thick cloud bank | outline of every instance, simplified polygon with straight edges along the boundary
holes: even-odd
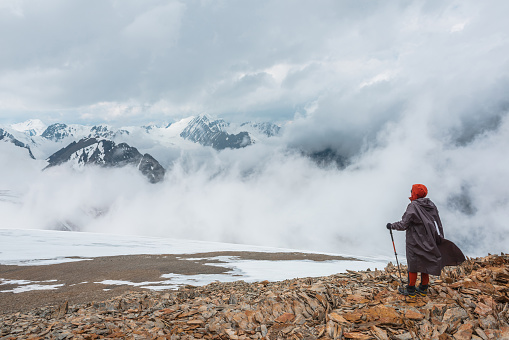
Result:
[[[78,171],[62,166],[40,172],[34,161],[25,156],[17,160],[16,172],[6,164],[14,164],[9,154],[2,149],[1,187],[10,190],[4,201],[0,203],[4,226],[18,228],[73,228],[87,231],[210,240],[364,255],[381,254],[390,255],[392,247],[385,223],[399,220],[407,205],[410,187],[414,183],[425,183],[429,189],[429,197],[438,205],[444,224],[446,237],[454,241],[470,256],[506,251],[508,242],[509,194],[503,184],[509,180],[509,162],[505,156],[509,143],[509,121],[504,115],[495,129],[481,133],[466,144],[446,142],[429,130],[428,124],[411,116],[396,123],[389,124],[377,135],[376,144],[351,160],[350,165],[344,169],[321,167],[299,153],[276,145],[257,145],[238,150],[200,152],[199,156],[183,153],[168,170],[165,181],[156,185],[150,184],[134,169],[105,169],[90,167]],[[403,233],[397,233],[399,247],[403,250]]]

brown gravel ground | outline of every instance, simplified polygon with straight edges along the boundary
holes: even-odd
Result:
[[[316,261],[339,260],[355,260],[357,259],[317,254],[295,253],[228,252],[216,252],[199,254],[179,255],[134,255],[103,257],[94,258],[80,261],[49,265],[29,266],[0,265],[0,278],[11,280],[24,280],[37,281],[56,280],[58,281],[39,284],[65,284],[56,290],[43,290],[18,293],[6,292],[0,292],[0,313],[23,312],[38,307],[53,305],[59,305],[67,301],[71,304],[103,300],[118,296],[127,291],[145,290],[127,285],[107,285],[95,283],[105,280],[120,280],[134,282],[154,282],[163,280],[160,275],[170,273],[186,275],[207,274],[218,274],[228,272],[228,268],[208,265],[204,263],[221,263],[216,260],[205,259],[218,256],[235,256],[245,260],[269,260],[273,261],[294,260],[309,260]],[[4,285],[0,285],[0,291],[13,289],[19,285]],[[207,260],[184,260],[188,258],[201,258]]]

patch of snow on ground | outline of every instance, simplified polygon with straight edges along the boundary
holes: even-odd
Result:
[[[214,252],[235,251],[275,253],[280,252],[303,252],[290,249],[285,249],[222,243],[117,235],[39,230],[0,229],[0,264],[24,266],[29,265],[46,265],[66,262],[86,260],[95,257],[125,255],[156,254],[190,254]],[[161,281],[147,282],[138,282],[107,280],[96,282],[106,285],[128,285],[155,290],[175,289],[183,285],[202,286],[216,281],[229,282],[240,280],[251,282],[267,280],[274,281],[296,278],[326,276],[350,270],[382,269],[393,259],[381,257],[377,258],[357,257],[360,261],[342,260],[321,261],[303,260],[269,261],[265,260],[245,260],[235,256],[219,256],[200,259],[207,261],[209,265],[226,267],[231,270],[222,274],[181,275],[172,273],[161,275]],[[16,284],[20,287],[5,291],[19,292],[38,289],[55,289],[63,285],[39,285],[43,282],[11,282],[0,278],[0,284]],[[181,260],[198,260],[189,258]]]
[[[38,265],[62,263],[96,257],[126,255],[187,254],[233,251],[258,252],[274,253],[279,252],[305,252],[300,250],[225,243],[162,238],[78,232],[39,230],[5,229],[0,229],[0,264],[9,265]],[[338,254],[319,253],[324,254],[349,257],[348,255]],[[312,253],[319,254],[317,252],[306,251],[305,253]],[[363,260],[369,260],[369,258],[359,258]]]
[[[19,293],[31,291],[36,290],[53,290],[58,288],[64,286],[64,284],[56,284],[50,285],[45,283],[55,282],[56,280],[35,281],[23,280],[9,280],[0,278],[0,285],[18,285],[15,288],[6,290],[0,290],[0,293],[6,293],[10,292],[15,293]]]

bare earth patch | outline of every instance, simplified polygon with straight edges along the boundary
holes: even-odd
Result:
[[[135,282],[154,282],[163,280],[160,275],[171,273],[185,275],[210,274],[219,274],[229,272],[228,268],[210,265],[210,263],[222,263],[217,260],[210,260],[210,258],[221,256],[234,256],[244,260],[259,260],[276,261],[299,260],[324,261],[337,260],[355,260],[357,259],[317,254],[295,253],[227,252],[169,255],[130,255],[92,258],[80,261],[49,265],[27,266],[0,265],[0,279],[9,280],[26,280],[36,282],[41,285],[63,285],[52,290],[33,290],[19,293],[7,292],[0,292],[0,313],[25,311],[48,305],[59,305],[67,301],[72,304],[109,299],[127,291],[146,290],[128,285],[109,285],[94,283],[106,280],[113,280]],[[4,284],[0,286],[0,291],[11,290],[20,285],[14,284]]]

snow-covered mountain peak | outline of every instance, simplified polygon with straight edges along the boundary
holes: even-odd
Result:
[[[279,135],[281,131],[281,127],[275,124],[269,122],[255,123],[251,122],[241,123],[240,127],[251,132],[260,133],[268,137],[273,137]]]
[[[74,124],[70,125],[65,124],[61,123],[56,123],[47,127],[47,129],[40,135],[47,139],[55,141],[59,141],[67,138],[72,137],[80,138],[88,134],[90,128],[86,126]]]
[[[119,128],[105,124],[89,125],[57,123],[46,126],[40,119],[34,119],[3,128],[19,141],[31,148],[34,155],[37,159],[45,159],[57,151],[73,142],[86,138],[102,138],[119,143],[124,142],[137,147],[144,153],[148,152],[158,158],[167,166],[185,150],[198,150],[204,146],[213,148],[217,150],[242,148],[265,140],[278,134],[280,127],[270,123],[231,123],[225,120],[205,114],[197,116],[190,116],[171,123],[159,123],[155,122],[142,126],[126,126]]]
[[[129,131],[124,129],[118,130],[115,131],[111,126],[107,125],[96,125],[90,128],[90,133],[87,137],[107,138],[109,139],[117,137],[124,135],[129,135]]]
[[[94,125],[90,130],[91,134],[104,135],[104,134],[109,135],[113,135],[113,132],[110,126],[108,125]]]
[[[125,143],[116,144],[115,142],[102,138],[91,138],[83,138],[77,142],[73,142],[66,147],[56,152],[48,158],[48,167],[56,166],[65,163],[69,163],[73,168],[78,169],[89,164],[93,164],[105,167],[121,167],[130,165],[135,167],[153,183],[157,183],[164,178],[165,170],[149,153],[143,155],[134,147],[132,147]]]
[[[196,117],[189,122],[188,126],[192,129],[197,129],[205,131],[209,130],[215,133],[223,131],[229,126],[229,123],[222,119],[213,120],[210,116],[206,115],[202,115]]]
[[[222,119],[211,121],[208,116],[202,115],[204,116],[198,116],[192,119],[180,135],[183,138],[205,146],[211,146],[215,149],[220,150],[228,148],[235,149],[245,147],[253,143],[252,139],[248,132],[242,131],[236,134],[231,134],[226,131],[230,124]]]
[[[61,123],[56,123],[47,127],[47,129],[40,135],[45,138],[57,142],[68,139],[78,140],[85,137],[92,137],[112,139],[112,138],[123,135],[127,135],[130,133],[126,130],[114,130],[111,126],[102,124],[90,127],[90,126],[75,124],[69,125]]]
[[[31,119],[24,122],[13,124],[10,127],[14,130],[21,132],[23,132],[29,136],[38,136],[40,135],[46,130],[47,126],[41,120],[37,119]]]

